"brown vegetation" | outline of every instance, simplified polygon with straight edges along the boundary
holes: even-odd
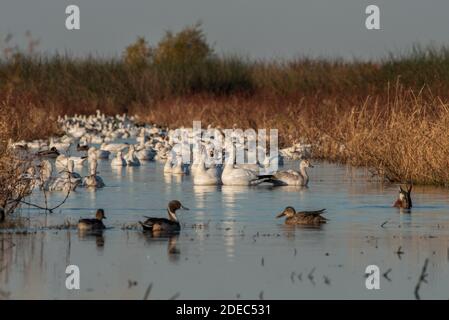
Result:
[[[1,138],[11,137],[15,140],[47,136],[56,132],[55,120],[58,115],[80,113],[92,113],[99,109],[110,114],[126,112],[139,115],[142,120],[174,126],[191,125],[193,120],[202,120],[204,126],[210,124],[230,127],[234,124],[243,127],[279,129],[281,147],[298,140],[314,143],[314,157],[364,166],[392,181],[411,181],[418,183],[447,185],[449,178],[448,169],[449,141],[446,134],[449,123],[448,99],[449,85],[449,50],[445,48],[415,48],[407,54],[390,56],[380,61],[352,61],[300,58],[289,61],[255,61],[235,56],[221,56],[214,54],[199,25],[195,25],[175,34],[169,32],[156,46],[150,46],[143,37],[125,50],[122,60],[93,58],[77,59],[66,56],[46,57],[16,53],[0,61],[0,106],[13,120],[0,119],[9,132]]]

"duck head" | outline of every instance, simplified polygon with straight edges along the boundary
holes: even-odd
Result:
[[[96,212],[96,219],[101,221],[102,219],[106,219],[105,214],[103,209],[98,209]]]
[[[282,211],[284,212],[282,212],[276,216],[276,218],[280,218],[284,216],[288,217],[286,218],[294,216],[296,212],[294,208],[290,206],[288,207],[287,207]]]
[[[176,221],[177,221],[176,212],[176,211],[180,209],[189,210],[188,208],[183,206],[180,201],[176,200],[173,200],[168,203],[168,213],[171,220]]]

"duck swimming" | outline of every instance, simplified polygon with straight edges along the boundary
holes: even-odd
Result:
[[[393,205],[393,207],[395,207],[405,209],[411,209],[412,207],[411,193],[412,189],[412,185],[406,187],[406,189],[403,189],[401,185],[399,188],[399,194],[398,198]]]
[[[154,232],[152,231],[173,232],[179,232],[181,228],[175,212],[179,209],[190,210],[185,207],[177,200],[173,200],[168,203],[167,211],[169,217],[168,219],[164,218],[148,217],[144,217],[148,219],[143,222],[138,221],[142,226],[144,231],[149,231]]]
[[[89,231],[102,230],[106,228],[102,221],[104,219],[106,219],[103,209],[98,209],[96,212],[95,218],[80,219],[78,223],[78,229],[81,231]]]
[[[53,158],[57,158],[60,154],[60,152],[55,148],[57,147],[51,147],[50,149],[46,150],[42,150],[37,152],[36,155],[40,157]]]
[[[276,218],[280,218],[286,215],[285,224],[292,225],[317,225],[325,223],[329,220],[320,215],[327,209],[323,209],[314,211],[304,211],[296,212],[293,207],[289,206],[284,209],[284,211],[277,215]]]

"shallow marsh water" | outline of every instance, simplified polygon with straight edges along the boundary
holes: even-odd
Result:
[[[23,207],[21,215],[30,218],[31,229],[37,233],[23,234],[0,233],[0,298],[19,299],[143,299],[148,286],[153,284],[148,299],[235,299],[414,299],[414,290],[425,259],[429,259],[427,284],[421,284],[420,298],[449,299],[449,190],[430,187],[415,187],[413,193],[414,207],[411,214],[401,213],[391,206],[397,195],[397,186],[384,186],[368,179],[364,171],[326,163],[316,163],[312,170],[309,188],[259,186],[255,187],[194,187],[190,176],[180,177],[163,174],[163,162],[143,162],[141,167],[112,169],[108,160],[99,163],[100,174],[107,185],[103,190],[91,191],[80,188],[70,196],[63,207],[52,214],[43,214],[37,209]],[[179,236],[170,238],[152,238],[133,226],[143,215],[166,216],[166,203],[173,199],[181,200],[191,210],[178,213],[184,228]],[[329,223],[319,228],[286,227],[275,217],[287,204],[299,209],[314,209],[327,208]],[[58,230],[49,227],[92,215],[95,208],[105,208],[108,228],[102,235],[80,235],[75,228]],[[388,279],[380,277],[380,290],[367,290],[365,286],[365,268],[372,264],[378,265],[382,273],[387,272]],[[65,269],[70,263],[80,267],[80,290],[67,290],[65,286]],[[56,203],[65,197],[63,193],[51,193],[49,203]],[[285,167],[297,166],[297,162],[288,162]],[[42,195],[35,194],[35,201],[42,201]],[[399,247],[403,254],[397,254]]]

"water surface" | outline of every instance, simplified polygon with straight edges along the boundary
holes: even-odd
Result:
[[[107,185],[104,189],[93,191],[79,189],[69,197],[63,207],[52,214],[44,214],[36,209],[23,207],[21,215],[30,219],[29,224],[36,233],[28,234],[0,233],[0,297],[14,299],[142,299],[151,283],[150,299],[167,299],[173,297],[181,299],[388,299],[414,299],[414,289],[425,260],[429,258],[427,284],[421,284],[420,298],[449,299],[449,192],[445,189],[429,187],[415,187],[413,191],[414,207],[411,214],[401,213],[391,206],[397,194],[397,186],[385,186],[369,179],[363,170],[317,162],[312,170],[309,188],[259,186],[255,187],[194,187],[190,176],[180,177],[163,174],[163,164],[159,162],[144,162],[141,167],[111,168],[109,160],[99,163],[100,174]],[[145,215],[165,217],[167,201],[177,199],[191,210],[179,213],[183,228],[179,236],[158,238],[145,235],[133,225]],[[287,228],[275,215],[288,205],[301,209],[326,209],[329,223],[319,228]],[[92,215],[96,208],[105,208],[108,228],[102,235],[79,235],[76,229],[58,230],[49,227]],[[377,265],[388,278],[380,277],[380,290],[367,290],[365,286],[365,267],[372,264]],[[65,269],[70,263],[80,267],[80,290],[67,290],[65,286]],[[61,193],[51,193],[49,203],[58,203],[65,195]],[[42,195],[36,194],[33,201],[42,202]],[[285,167],[297,166],[298,162],[288,162]]]

